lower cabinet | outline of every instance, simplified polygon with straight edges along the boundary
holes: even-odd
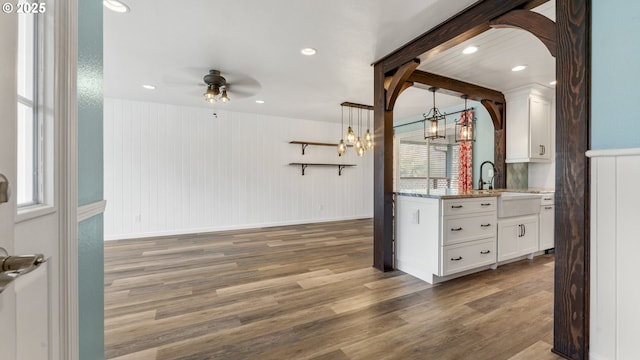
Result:
[[[535,253],[538,249],[538,215],[526,216],[503,219],[498,220],[498,252],[497,257],[499,261],[509,260],[520,256]]]
[[[479,240],[466,243],[451,245],[443,247],[443,259],[442,263],[443,267],[442,275],[444,276],[472,269],[486,265],[490,265],[496,263],[496,240],[494,236],[493,238]]]
[[[441,282],[468,272],[483,270],[496,263],[497,206],[495,197],[444,199],[398,195],[396,201],[396,268],[430,283]]]
[[[539,250],[545,250],[550,249],[555,247],[554,238],[555,235],[554,230],[554,217],[555,213],[553,204],[549,205],[542,205],[540,209],[539,220],[540,220],[539,227],[540,236],[539,241]]]

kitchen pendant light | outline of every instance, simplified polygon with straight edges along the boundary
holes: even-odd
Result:
[[[464,109],[460,117],[456,122],[455,127],[455,142],[464,142],[475,141],[475,118],[473,114],[467,106],[467,94],[462,96],[465,100]]]
[[[361,117],[362,109],[358,109],[358,129],[357,138],[354,145],[357,152],[359,156],[365,155],[364,154],[360,155],[360,149],[364,149],[364,145],[361,139]]]
[[[446,114],[441,113],[436,106],[435,99],[435,94],[438,88],[432,87],[428,89],[433,93],[433,106],[428,113],[423,113],[424,120],[423,124],[424,136],[425,139],[437,139],[446,137]]]
[[[348,127],[346,139],[348,144],[353,145],[355,141],[356,135],[355,137],[355,133],[352,128],[352,108],[349,108],[349,125]]]
[[[370,151],[373,147],[373,136],[369,129],[370,127],[370,115],[371,111],[369,109],[367,112],[367,129],[365,135],[365,149]]]
[[[344,133],[344,107],[345,106],[341,105],[341,130],[340,135],[341,133],[341,139],[338,145],[338,156],[342,156],[346,151],[346,145],[343,138],[342,137]]]

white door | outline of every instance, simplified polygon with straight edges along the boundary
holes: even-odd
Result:
[[[59,359],[60,346],[59,329],[59,320],[58,239],[58,210],[51,201],[51,206],[36,207],[38,211],[17,215],[16,194],[17,171],[18,166],[17,153],[17,70],[18,16],[15,8],[11,11],[3,7],[4,12],[0,14],[0,100],[0,173],[5,175],[11,186],[12,192],[8,202],[0,204],[0,247],[6,249],[9,255],[23,255],[42,253],[47,261],[31,272],[17,277],[10,283],[3,282],[6,286],[0,296],[0,359],[9,360]],[[55,194],[49,194],[50,198],[55,198]]]

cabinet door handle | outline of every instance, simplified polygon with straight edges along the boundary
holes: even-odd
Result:
[[[456,258],[451,258],[451,261],[459,261],[463,259],[462,256],[460,256]]]
[[[546,151],[546,149],[545,145],[539,145],[539,155],[545,155]]]
[[[553,198],[544,198],[545,201],[549,201],[553,200]]]
[[[546,206],[545,208],[546,210],[550,210],[554,208],[550,206]]]
[[[484,254],[488,254],[492,252],[489,250],[485,250],[487,251],[481,251],[480,253],[484,255]]]
[[[451,208],[456,209],[464,208],[463,207],[463,205],[452,205]]]
[[[451,231],[460,231],[464,228],[461,227],[457,227],[459,228],[451,228]]]
[[[518,237],[522,237],[522,224],[519,224],[518,227]]]
[[[492,225],[490,224],[481,224],[481,227],[489,227]]]
[[[490,203],[482,203],[481,206],[486,207],[484,206],[489,206],[492,204]]]
[[[522,236],[524,237],[526,233],[526,227],[523,223],[522,228]]]

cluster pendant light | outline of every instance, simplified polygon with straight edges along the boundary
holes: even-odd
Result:
[[[373,107],[350,103],[341,103],[342,117],[341,121],[342,123],[341,134],[344,134],[344,107],[348,107],[349,112],[348,127],[346,134],[341,139],[338,145],[338,155],[341,156],[345,154],[347,146],[353,146],[357,155],[363,157],[368,150],[373,149],[373,135],[369,127],[370,113]],[[367,110],[367,129],[363,138],[362,134],[362,124],[363,118],[362,114],[363,110]],[[357,132],[353,129],[355,128],[353,112],[355,108],[357,111]]]
[[[435,99],[435,94],[438,88],[432,87],[428,90],[433,93],[433,106],[428,113],[423,113],[424,120],[423,125],[424,129],[424,139],[437,139],[446,137],[446,114],[441,113],[436,106]]]

